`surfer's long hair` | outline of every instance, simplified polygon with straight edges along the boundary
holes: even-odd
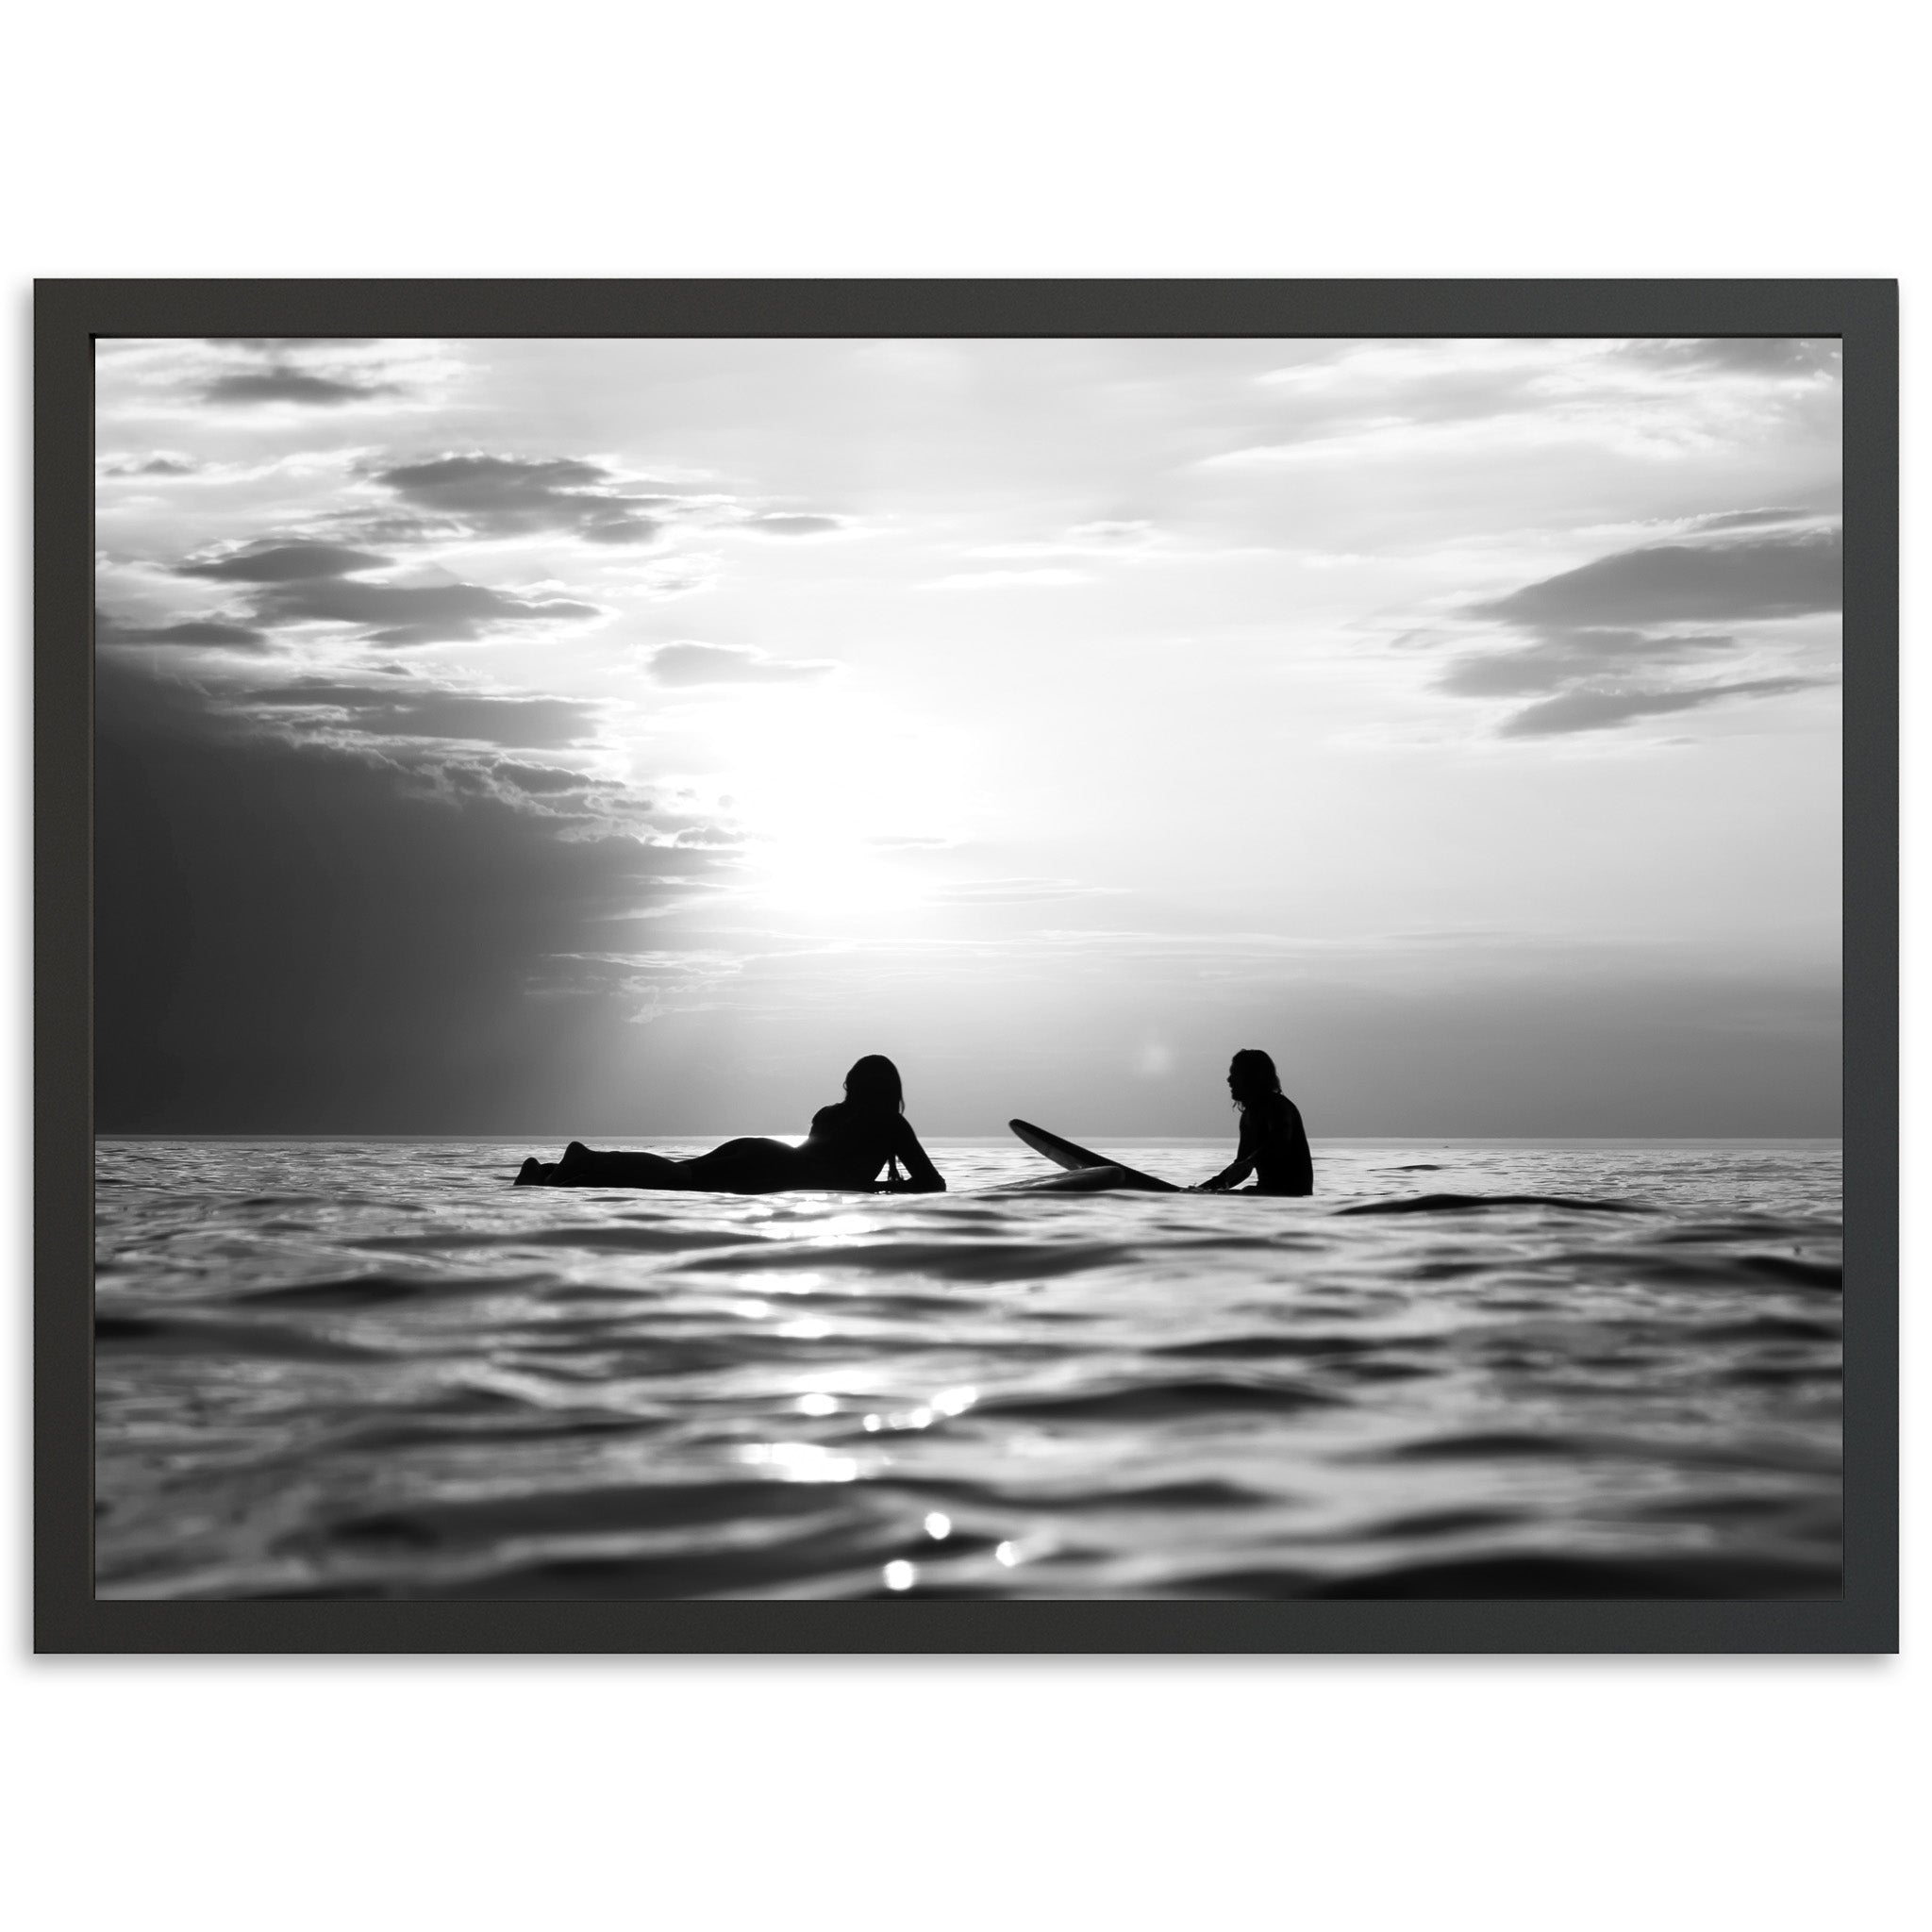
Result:
[[[898,1070],[891,1059],[881,1055],[868,1055],[858,1060],[846,1074],[843,1085],[846,1101],[862,1111],[904,1113],[903,1087]]]
[[[1270,1055],[1257,1048],[1237,1051],[1230,1063],[1228,1075],[1233,1105],[1243,1112],[1253,1104],[1282,1092],[1280,1079]]]

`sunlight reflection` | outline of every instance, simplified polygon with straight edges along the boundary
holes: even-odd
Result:
[[[873,1214],[844,1211],[815,1222],[808,1241],[810,1245],[837,1245],[857,1236],[883,1233],[882,1225]]]
[[[786,1278],[775,1279],[770,1286],[771,1292],[793,1295],[816,1294],[829,1277],[817,1272],[805,1271]]]
[[[1008,1541],[1000,1542],[995,1548],[994,1555],[997,1561],[1005,1566],[1011,1567],[1023,1561],[1023,1554],[1020,1545],[1012,1541]]]
[[[950,1517],[939,1512],[931,1512],[924,1520],[924,1526],[927,1535],[935,1541],[942,1541],[950,1536],[953,1527]]]
[[[908,1561],[895,1560],[884,1565],[883,1576],[886,1586],[896,1592],[910,1590],[916,1578],[916,1568]]]
[[[799,1412],[808,1416],[820,1417],[831,1415],[838,1411],[839,1404],[835,1398],[822,1391],[814,1391],[796,1398],[794,1406]]]
[[[772,1468],[782,1480],[820,1483],[854,1481],[859,1474],[859,1463],[852,1457],[838,1456],[815,1444],[794,1442],[749,1444],[740,1452],[740,1459],[752,1466]]]
[[[943,1414],[956,1417],[977,1401],[977,1387],[965,1386],[941,1391],[932,1398],[931,1407]]]

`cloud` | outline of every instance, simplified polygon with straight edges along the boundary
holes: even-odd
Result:
[[[95,644],[113,646],[212,647],[254,652],[265,649],[269,641],[263,631],[214,619],[183,620],[161,625],[126,625],[105,611],[95,611]]]
[[[377,472],[376,479],[420,508],[458,520],[473,534],[505,536],[563,530],[593,542],[618,544],[646,543],[658,534],[659,522],[640,512],[640,506],[658,506],[665,498],[628,495],[617,487],[612,474],[598,464],[573,458],[525,459],[475,453],[450,456]]]
[[[588,620],[602,614],[596,606],[557,597],[527,598],[470,583],[407,586],[375,584],[350,577],[329,577],[266,585],[257,599],[257,615],[272,625],[311,621],[365,625],[368,641],[393,646],[415,646],[448,641],[470,641],[500,628],[541,623]]]
[[[403,393],[398,384],[349,381],[318,375],[283,364],[261,370],[239,371],[221,375],[203,387],[202,400],[214,404],[286,402],[315,406],[336,406]]]
[[[1729,699],[1783,695],[1809,688],[1815,680],[1785,676],[1669,691],[1580,689],[1562,692],[1513,715],[1502,725],[1500,735],[1511,738],[1545,737],[1608,729],[1640,717],[1680,712]]]
[[[1713,531],[1803,521],[1809,513],[1802,510],[1786,508],[1763,508],[1708,515],[1694,520],[1693,528],[1702,531]]]
[[[254,611],[259,622],[272,626],[307,622],[342,623],[365,626],[370,642],[402,646],[474,641],[492,630],[527,624],[591,619],[602,614],[599,607],[560,597],[526,597],[466,582],[405,585],[368,582],[361,574],[391,565],[393,558],[325,542],[286,542],[177,565],[175,574],[255,586]]]
[[[1555,691],[1583,680],[1628,675],[1633,669],[1736,648],[1736,639],[1723,635],[1652,635],[1634,629],[1583,629],[1551,632],[1537,643],[1510,650],[1474,653],[1455,660],[1439,680],[1439,690],[1464,696],[1499,696]]]
[[[534,766],[519,761],[496,760],[488,768],[489,775],[498,783],[530,796],[550,797],[592,788],[606,782],[591,780],[583,774],[564,768]]]
[[[175,575],[256,584],[268,584],[334,577],[388,567],[392,558],[341,546],[320,543],[295,542],[258,547],[208,560],[186,562],[175,567]]]
[[[487,743],[510,749],[554,748],[585,742],[595,736],[599,708],[592,702],[543,697],[505,697],[422,687],[400,690],[305,679],[282,686],[251,691],[243,708],[256,713],[294,709],[325,711],[339,718],[344,727],[358,734]]]
[[[1808,375],[1829,368],[1837,361],[1839,344],[1828,339],[1746,336],[1730,338],[1675,339],[1623,344],[1623,354],[1631,360],[1665,369],[1699,370],[1751,376]]]
[[[1474,614],[1523,625],[1556,625],[1724,622],[1782,618],[1837,610],[1841,607],[1841,537],[1833,527],[1722,542],[1659,544],[1606,557],[1474,608]]]
[[[1362,463],[1470,462],[1486,457],[1558,462],[1564,450],[1588,449],[1640,462],[1699,458],[1714,446],[1759,441],[1780,421],[1818,421],[1832,402],[1837,375],[1835,344],[1781,340],[1651,341],[1519,338],[1355,342],[1325,348],[1311,344],[1302,359],[1258,378],[1268,405],[1240,442],[1198,459],[1209,473]]]
[[[1738,675],[1743,670],[1778,673],[1793,646],[1705,629],[1712,622],[1750,625],[1833,612],[1840,607],[1841,539],[1837,526],[1821,527],[1798,511],[1756,508],[1695,519],[1693,532],[1757,532],[1647,545],[1616,553],[1474,607],[1472,615],[1533,634],[1532,641],[1464,651],[1441,671],[1436,688],[1460,697],[1541,699],[1507,717],[1497,728],[1504,738],[1535,738],[1609,730],[1641,718],[1700,709],[1725,700],[1770,697],[1813,688],[1818,677],[1792,675]],[[1721,655],[1731,659],[1732,677],[1718,683],[1685,682],[1682,674]]]
[[[743,526],[764,535],[800,537],[834,534],[847,527],[844,520],[835,516],[811,514],[768,513],[747,517]]]
[[[775,660],[752,648],[682,641],[662,645],[650,654],[649,670],[658,682],[676,687],[735,683],[787,682],[822,677],[840,668],[827,660],[794,661]]]
[[[101,464],[100,475],[105,477],[161,476],[165,477],[183,476],[196,474],[204,467],[187,458],[164,454],[159,454],[142,459],[123,458],[109,459]]]

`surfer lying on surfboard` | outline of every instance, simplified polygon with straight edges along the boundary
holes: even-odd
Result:
[[[1220,1173],[1199,1185],[1197,1191],[1223,1191],[1236,1187],[1252,1173],[1256,1177],[1256,1192],[1304,1196],[1313,1193],[1311,1157],[1300,1111],[1281,1091],[1280,1080],[1271,1057],[1261,1050],[1246,1049],[1235,1053],[1227,1074],[1229,1091],[1241,1115],[1237,1158]]]
[[[856,1062],[844,1079],[844,1100],[820,1109],[813,1117],[809,1136],[798,1147],[774,1139],[741,1137],[704,1155],[682,1160],[641,1151],[595,1150],[573,1141],[554,1165],[525,1159],[516,1185],[668,1189],[758,1193],[797,1189],[871,1191],[882,1168],[890,1171],[882,1191],[931,1192],[946,1189],[903,1113],[902,1081],[894,1063],[881,1055],[868,1055]]]

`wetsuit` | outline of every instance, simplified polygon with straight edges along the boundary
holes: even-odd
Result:
[[[1254,1172],[1257,1192],[1308,1196],[1313,1191],[1311,1156],[1299,1109],[1284,1095],[1275,1093],[1251,1103],[1242,1111],[1236,1161],[1203,1186],[1209,1191],[1219,1191],[1233,1188]]]

